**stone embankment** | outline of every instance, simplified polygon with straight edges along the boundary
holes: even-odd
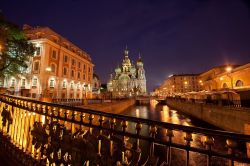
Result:
[[[200,103],[194,103],[185,101],[181,101],[173,99],[167,99],[166,101],[168,106],[184,113],[191,116],[201,120],[209,123],[222,129],[235,132],[247,134],[250,134],[249,131],[246,130],[250,124],[250,110],[249,108],[237,107],[229,107],[213,105]]]
[[[133,99],[126,99],[128,100],[124,100],[112,102],[103,103],[93,104],[83,105],[85,106],[79,106],[79,107],[87,109],[95,110],[108,113],[112,113],[119,114],[128,108],[134,105],[137,102]]]

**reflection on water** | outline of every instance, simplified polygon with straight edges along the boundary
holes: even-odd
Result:
[[[187,126],[196,126],[194,125],[193,125],[190,118],[179,113],[175,110],[171,109],[166,105],[162,105],[158,104],[155,100],[153,100],[150,102],[150,106],[135,106],[131,108],[130,108],[126,111],[123,114],[137,117],[147,119],[156,120],[175,124],[179,124]]]
[[[204,122],[189,117],[184,115],[177,111],[170,108],[166,105],[159,105],[155,100],[151,101],[149,106],[135,106],[126,110],[123,114],[137,117],[141,118],[155,120],[170,123],[183,125],[188,126],[195,126],[199,127],[216,129],[216,128]],[[185,165],[185,161],[186,155],[185,151],[176,149],[172,149],[172,160],[176,162],[174,165],[179,166]],[[207,156],[195,153],[190,153],[190,165],[199,166],[206,165],[206,157]],[[204,148],[204,143],[202,142],[203,138],[202,135],[192,134],[193,141],[191,142],[191,146],[195,147]],[[173,142],[185,144],[184,136],[185,138],[185,133],[178,131],[174,131]],[[225,141],[219,138],[215,138],[217,142],[215,142],[216,151],[226,152]],[[157,147],[155,153],[160,156],[160,161],[162,162],[166,160],[166,149],[163,147]],[[228,162],[222,159],[213,159],[213,165],[228,165]],[[158,130],[158,137],[166,141],[166,130]],[[141,140],[141,147],[143,151],[148,151],[148,143]],[[143,135],[148,133],[148,127],[144,126],[141,131],[142,136]],[[128,130],[134,131],[135,124],[129,124]],[[147,158],[144,156],[145,160]],[[143,160],[143,155],[142,158]]]

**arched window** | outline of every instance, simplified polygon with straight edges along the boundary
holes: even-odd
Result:
[[[225,83],[223,83],[223,88],[228,88],[228,85]]]
[[[237,80],[236,83],[236,87],[242,87],[243,85],[243,81],[239,80]]]
[[[65,88],[67,87],[67,82],[65,81],[63,81],[62,87]]]

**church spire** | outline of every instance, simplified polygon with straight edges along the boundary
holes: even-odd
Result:
[[[141,57],[141,53],[139,51],[139,56],[137,62],[143,62]]]
[[[127,44],[124,51],[124,56],[127,57],[128,57],[128,53],[129,53],[127,46]]]

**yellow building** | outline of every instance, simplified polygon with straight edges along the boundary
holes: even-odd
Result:
[[[10,77],[0,80],[0,86],[7,88],[12,94],[19,94],[26,96],[30,96],[34,98],[38,98],[46,96],[53,98],[80,98],[91,97],[92,93],[92,86],[93,68],[94,66],[90,57],[86,52],[79,48],[68,40],[47,27],[33,27],[26,25],[24,25],[23,29],[29,40],[32,43],[36,46],[36,51],[34,57],[30,60],[28,69],[22,75],[14,77]]]
[[[227,65],[213,68],[201,74],[200,73],[199,79],[201,83],[202,81],[203,86],[203,90],[209,91],[214,90],[228,89],[241,90],[245,90],[250,89],[250,63],[248,63],[244,65]]]
[[[160,87],[155,90],[155,95],[164,96],[170,96],[179,95],[183,93],[190,92],[196,92],[201,90],[201,87],[198,80],[198,75],[196,74],[179,74],[177,75],[172,75],[168,77]]]

